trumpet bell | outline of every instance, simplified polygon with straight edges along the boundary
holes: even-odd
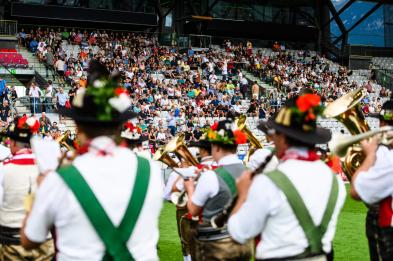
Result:
[[[187,203],[188,199],[188,197],[186,193],[182,192],[173,192],[170,197],[172,203],[179,207],[185,207]]]

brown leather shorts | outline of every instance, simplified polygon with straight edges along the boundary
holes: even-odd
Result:
[[[244,244],[239,244],[235,242],[232,238],[228,237],[223,239],[212,241],[201,241],[195,238],[194,238],[193,242],[195,245],[195,256],[191,256],[193,261],[250,261],[253,253],[253,242],[251,240]]]

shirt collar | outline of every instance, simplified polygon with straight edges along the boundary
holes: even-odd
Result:
[[[29,148],[25,148],[18,150],[15,154],[15,155],[28,154],[32,154],[32,150]]]
[[[218,161],[218,165],[220,166],[225,165],[229,165],[233,164],[242,163],[242,161],[238,158],[236,154],[232,154],[225,156]]]
[[[308,155],[308,148],[306,147],[291,147],[286,150],[285,154],[296,154],[303,157],[307,157]]]
[[[107,155],[112,155],[114,150],[115,149],[117,145],[116,144],[112,139],[106,136],[100,136],[91,140],[91,141],[89,144],[89,152],[104,156]]]
[[[201,163],[208,162],[209,161],[213,161],[213,160],[212,156],[205,156],[207,157],[202,157],[201,159]]]

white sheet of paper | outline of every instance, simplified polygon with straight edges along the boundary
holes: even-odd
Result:
[[[37,137],[31,138],[31,146],[34,153],[36,157],[36,161],[41,174],[48,171],[52,171],[57,169],[61,155],[60,147],[59,143],[53,140],[42,139]]]

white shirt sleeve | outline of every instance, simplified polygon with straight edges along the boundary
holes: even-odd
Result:
[[[389,196],[393,194],[393,151],[384,146],[380,146],[377,151],[376,156],[376,161],[374,165],[367,171],[360,172],[353,184],[357,192],[363,201],[369,204],[376,203]]]
[[[199,179],[192,197],[192,202],[196,205],[200,207],[204,206],[207,200],[210,198],[214,197],[218,193],[219,189],[219,184],[218,180],[217,175],[214,171],[207,171],[202,173]]]
[[[165,200],[171,200],[171,198],[172,188],[176,180],[179,175],[175,172],[171,172],[168,179],[166,184],[165,187],[163,196]]]
[[[249,191],[246,200],[238,212],[231,216],[228,222],[228,230],[232,238],[241,244],[261,233],[263,231],[266,219],[270,215],[274,215],[279,207],[283,199],[275,185],[265,175],[258,175],[254,178]]]
[[[3,186],[3,176],[4,174],[2,170],[2,165],[0,168],[0,207],[2,206],[3,198],[4,191]]]
[[[49,232],[54,222],[55,215],[56,209],[56,202],[60,202],[63,196],[67,193],[67,189],[60,177],[57,173],[52,172],[47,176],[41,184],[36,194],[34,203],[32,211],[27,221],[25,229],[25,233],[28,239],[31,241],[39,243],[46,241]]]

